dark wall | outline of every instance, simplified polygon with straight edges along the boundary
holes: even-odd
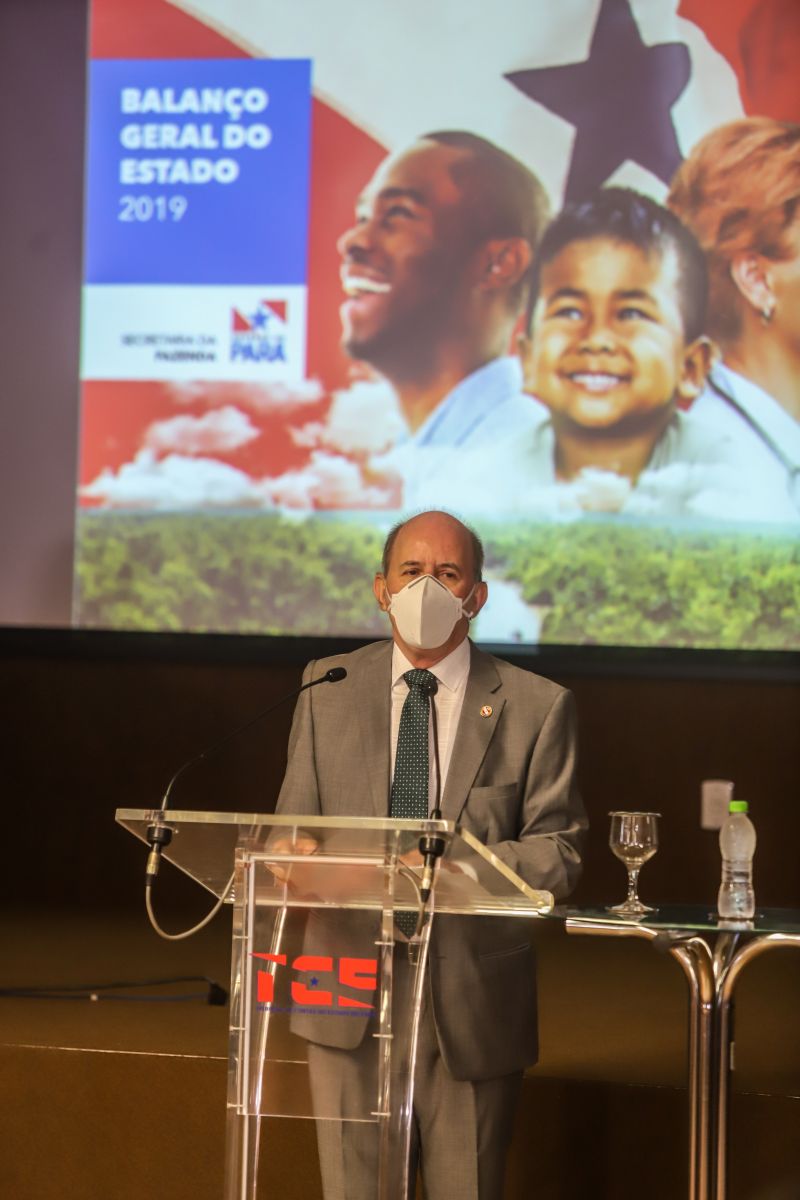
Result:
[[[11,647],[0,664],[0,694],[4,699],[5,833],[20,849],[7,857],[4,877],[13,903],[121,907],[140,904],[145,849],[113,823],[116,807],[156,807],[172,771],[189,757],[299,683],[300,666],[204,660],[199,638],[193,661],[149,657],[49,654]],[[592,825],[585,875],[575,898],[581,903],[604,903],[622,898],[625,872],[607,849],[608,811],[613,808],[653,809],[663,813],[661,850],[642,874],[645,899],[714,903],[719,876],[717,835],[700,830],[699,784],[706,777],[733,778],[738,796],[749,799],[758,833],[756,887],[759,904],[800,907],[800,738],[800,685],[793,683],[601,677],[562,673],[558,678],[576,693],[581,726],[581,782]],[[290,704],[183,776],[173,796],[174,807],[271,812],[282,775],[292,708]],[[164,898],[204,907],[205,895],[189,883],[176,882],[171,867],[159,877]]]
[[[655,678],[583,678],[563,679],[576,692],[582,727],[582,784],[593,825],[585,876],[577,896],[581,903],[604,902],[621,891],[622,869],[607,850],[608,811],[613,808],[654,810],[663,813],[661,849],[641,875],[645,898],[715,904],[720,868],[717,834],[700,829],[700,782],[707,777],[733,779],[737,797],[749,800],[758,838],[755,878],[759,904],[774,906],[800,906],[800,804],[800,688],[797,684],[735,680],[687,680]]]

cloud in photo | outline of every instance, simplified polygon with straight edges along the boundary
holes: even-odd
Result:
[[[266,500],[277,506],[293,509],[366,509],[385,508],[392,505],[392,489],[366,477],[358,464],[342,456],[316,450],[311,454],[309,463],[303,468],[287,472],[278,477],[262,481],[259,487]]]
[[[311,422],[290,432],[296,445],[324,449],[362,460],[386,451],[406,433],[406,427],[393,390],[383,382],[359,381],[347,389],[335,392],[328,413],[323,421]]]
[[[167,388],[170,398],[178,405],[193,405],[204,404],[211,408],[226,403],[257,414],[288,414],[317,403],[324,399],[325,393],[321,384],[316,378],[289,382],[275,381],[264,385],[245,382],[194,381],[170,383]]]
[[[149,448],[139,452],[133,462],[125,464],[116,471],[106,469],[91,483],[81,489],[81,498],[103,508],[154,511],[230,508],[288,509],[300,512],[329,509],[375,510],[390,507],[396,502],[391,486],[365,475],[360,466],[347,458],[315,450],[305,467],[275,477],[256,480],[234,467],[210,458],[171,454],[159,459]]]
[[[261,436],[260,432],[251,422],[247,414],[229,405],[219,409],[212,410],[200,416],[186,414],[155,422],[148,427],[143,437],[143,448],[163,455],[171,452],[191,456],[201,456],[232,452]]]
[[[187,457],[173,453],[159,461],[151,450],[142,450],[133,462],[125,464],[116,472],[105,470],[90,484],[81,489],[82,497],[96,503],[101,507],[118,509],[175,510],[253,506],[264,506],[264,494],[243,471],[212,459]]]

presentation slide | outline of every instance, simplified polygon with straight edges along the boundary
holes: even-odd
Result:
[[[800,649],[800,105],[796,85],[800,27],[796,10],[747,0],[726,7],[695,0],[501,0],[414,0],[398,9],[358,0],[277,5],[231,0],[91,0],[88,76],[80,419],[73,624],[94,629],[365,637],[387,632],[369,587],[388,529],[420,508],[443,508],[467,520],[484,539],[490,598],[472,633],[486,643],[774,650]]]

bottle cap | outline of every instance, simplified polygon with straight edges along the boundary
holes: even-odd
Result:
[[[748,802],[741,800],[732,800],[729,804],[729,813],[748,813]]]

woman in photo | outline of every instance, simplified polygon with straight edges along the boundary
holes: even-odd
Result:
[[[710,372],[707,388],[691,411],[739,443],[750,464],[764,476],[765,486],[784,476],[788,503],[800,513],[800,126],[763,117],[749,117],[720,126],[701,139],[674,177],[668,200],[669,207],[691,228],[706,254],[709,269],[710,297],[706,331],[720,346],[721,359]]]

